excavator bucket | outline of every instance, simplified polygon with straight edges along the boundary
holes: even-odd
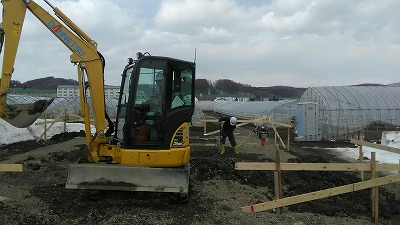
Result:
[[[49,100],[38,100],[31,104],[19,104],[7,105],[3,106],[3,111],[0,117],[12,125],[18,128],[23,128],[28,127],[34,123],[44,111],[52,102],[55,99],[53,98]]]
[[[188,193],[189,181],[190,165],[178,168],[156,168],[107,164],[74,164],[70,165],[67,182],[65,187],[68,189],[84,189],[107,190],[137,191],[158,192],[183,193]]]

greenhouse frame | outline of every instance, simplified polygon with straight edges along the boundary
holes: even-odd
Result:
[[[396,126],[400,126],[400,87],[376,86],[333,86],[331,87],[311,87],[307,89],[301,97],[297,111],[298,129],[299,139],[306,141],[333,140],[346,140],[349,136],[362,130],[373,123],[377,123],[388,124]],[[309,117],[307,118],[299,115],[302,107],[305,103],[315,103],[316,107],[315,121],[306,121],[313,119]],[[311,123],[317,125],[316,129],[302,130],[299,124],[302,124]],[[302,109],[308,110],[306,107]]]
[[[42,115],[41,118],[44,118],[46,115],[46,118],[53,119],[57,117],[61,113],[65,110],[69,113],[77,115],[82,115],[81,110],[80,101],[80,97],[56,97],[53,101],[47,108]],[[36,97],[21,95],[8,95],[8,98],[6,100],[8,105],[19,104],[30,104],[40,99],[49,99],[44,97]],[[115,119],[117,115],[118,98],[109,97],[111,98],[105,97],[106,112],[110,118]],[[195,109],[192,118],[192,125],[198,126],[202,126],[201,120],[205,115],[199,107],[195,107]],[[93,118],[93,113],[90,108],[90,117]],[[90,107],[91,105],[90,98],[87,98]]]
[[[296,110],[297,100],[280,100],[278,101],[214,101],[201,101],[194,103],[198,106],[204,111],[211,111],[215,113],[226,115],[230,115],[235,116],[242,119],[254,119],[269,116],[271,120],[278,122],[290,123],[292,118],[296,116]]]
[[[293,122],[295,118],[298,141],[347,140],[365,129],[372,124],[379,124],[392,125],[399,130],[400,122],[400,87],[378,86],[332,86],[328,87],[311,87],[306,90],[299,100],[259,101],[195,101],[195,111],[192,122],[193,126],[202,126],[201,120],[204,116],[203,111],[208,111],[219,114],[236,116],[242,119],[254,119],[269,116],[272,121],[287,123]],[[50,106],[46,109],[45,114],[48,118],[54,118],[59,114],[61,109],[66,108],[67,111],[76,114],[81,114],[79,98],[56,98]],[[7,99],[7,104],[19,104],[30,103],[43,98],[27,96],[13,95],[9,95]],[[105,100],[107,113],[111,118],[115,118],[117,113],[117,104],[118,102],[116,98],[106,98]]]

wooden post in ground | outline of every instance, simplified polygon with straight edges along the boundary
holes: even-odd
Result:
[[[399,201],[400,199],[400,182],[397,182],[396,185],[396,200]],[[399,169],[398,174],[400,174],[400,170]],[[399,159],[399,163],[400,165],[400,161]]]
[[[276,165],[276,171],[274,171],[274,175],[275,191],[275,200],[283,199],[282,198],[282,181],[280,164],[281,162],[281,158],[278,144],[275,144]],[[276,210],[278,215],[282,214],[282,208],[277,208]]]
[[[363,163],[363,157],[364,159],[363,152],[363,147],[361,144],[359,147],[359,162],[362,163]],[[361,180],[364,180],[364,171],[360,171],[360,176]]]
[[[46,124],[47,120],[47,115],[48,114],[44,113],[44,123],[45,121],[44,128],[44,136],[43,137],[44,141],[47,141],[47,132],[46,134],[47,130],[47,122]]]
[[[45,129],[43,133],[38,137],[36,141],[39,142],[40,140],[43,136],[46,137],[46,132],[53,126],[55,122],[61,122],[59,121],[61,116],[62,116],[62,113],[60,113],[51,124],[47,127],[47,123],[45,119],[44,126],[45,124]],[[43,124],[41,123],[36,123],[36,125]],[[90,140],[89,138],[88,140]],[[90,136],[90,133],[89,134]]]
[[[63,122],[64,120],[63,125],[63,132],[65,133],[67,129],[66,130],[67,116],[67,112],[66,108],[63,108],[64,119]]]
[[[277,138],[279,138],[280,142],[283,147],[284,148],[286,149],[285,143],[284,143],[277,130],[275,126],[274,125],[273,123],[272,126],[273,130],[274,128],[275,136],[275,145],[277,141]]]
[[[290,141],[290,128],[288,128],[287,142],[287,151],[291,150],[289,149]]]
[[[375,223],[376,224],[378,224],[378,187],[372,187],[371,190],[371,221]],[[376,169],[376,154],[377,153],[373,152],[371,154],[371,180],[377,179],[378,177],[378,175]]]
[[[286,206],[300,203],[334,196],[342,194],[371,188],[397,182],[400,182],[400,175],[396,174],[397,175],[391,175],[384,177],[378,178],[374,180],[368,180],[341,186],[313,192],[308,193],[290,197],[288,197],[277,200],[241,207],[242,211],[252,213],[273,209]]]
[[[0,164],[0,172],[23,172],[23,165],[21,164]],[[5,197],[0,195],[0,202],[2,202],[7,200],[10,198]]]

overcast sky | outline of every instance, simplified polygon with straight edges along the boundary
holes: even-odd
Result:
[[[98,49],[106,58],[105,83],[109,85],[119,85],[120,76],[128,57],[135,57],[136,51],[147,52],[153,55],[161,55],[193,61],[197,50],[197,79],[207,79],[213,81],[220,79],[228,79],[253,86],[270,86],[281,85],[299,87],[345,85],[365,83],[379,83],[386,84],[399,82],[400,60],[400,1],[396,0],[279,0],[273,1],[251,0],[150,0],[48,0],[67,15],[98,43]],[[76,68],[69,61],[70,52],[29,12],[27,13],[12,79],[23,82],[33,79],[49,76],[77,80]],[[47,10],[52,11],[42,0],[36,1]]]

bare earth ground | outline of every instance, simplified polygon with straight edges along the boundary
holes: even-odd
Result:
[[[369,190],[365,190],[285,207],[282,215],[277,215],[273,210],[251,214],[243,213],[239,207],[274,200],[274,180],[272,171],[234,171],[235,162],[244,161],[253,162],[257,161],[272,162],[276,159],[273,144],[261,146],[260,141],[250,129],[242,127],[235,130],[240,153],[235,156],[229,146],[225,155],[217,155],[218,143],[216,136],[203,136],[203,129],[193,128],[191,132],[192,155],[191,162],[191,187],[189,204],[177,204],[169,201],[168,194],[160,193],[108,191],[70,190],[64,188],[67,175],[67,166],[85,157],[84,150],[84,139],[80,133],[67,133],[57,136],[45,143],[38,144],[34,141],[23,142],[10,145],[0,146],[0,163],[24,163],[24,173],[0,173],[0,195],[9,199],[0,202],[0,224],[158,224],[252,224],[355,224],[370,224],[370,205]],[[342,172],[288,172],[282,172],[283,186],[283,197],[287,197],[360,181],[356,173]],[[304,148],[298,145],[290,145],[290,152],[282,151],[282,161],[297,162],[333,162],[344,161],[327,152],[313,148]],[[379,192],[379,224],[400,224],[400,205],[391,189],[380,187]]]

